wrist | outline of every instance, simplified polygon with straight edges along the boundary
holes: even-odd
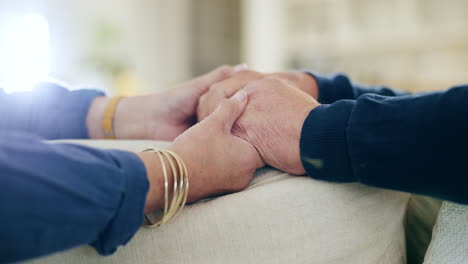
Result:
[[[209,162],[203,157],[198,157],[192,153],[196,153],[196,150],[191,149],[182,144],[173,143],[166,149],[178,154],[185,164],[188,172],[189,177],[190,187],[188,197],[188,202],[190,203],[195,202],[199,200],[222,192],[223,188],[215,181],[208,181],[209,178],[203,176],[213,176],[208,174],[203,171],[203,166],[209,166]]]
[[[95,98],[92,102],[89,109],[86,120],[86,124],[88,129],[88,134],[91,139],[100,139],[104,138],[104,132],[102,128],[102,121],[104,112],[106,107],[109,102],[109,98],[105,96],[101,96]]]
[[[319,91],[317,82],[315,78],[311,75],[307,73],[301,73],[303,77],[304,82],[304,86],[307,91],[308,91],[307,93],[317,100],[319,97]]]
[[[164,185],[165,183],[163,175],[163,170],[161,162],[157,154],[153,152],[141,152],[136,154],[142,161],[146,169],[147,177],[150,184],[149,190],[146,197],[146,201],[145,206],[144,213],[147,214],[159,209],[163,208],[164,204],[164,195],[165,189]],[[169,193],[169,197],[173,196],[172,195],[172,187],[173,180],[172,171],[168,168],[167,173],[169,186],[168,187]]]
[[[115,109],[112,114],[111,129],[113,136],[117,139],[141,139],[146,138],[147,133],[146,132],[145,124],[152,122],[148,118],[145,108],[147,102],[143,101],[147,99],[140,97],[124,97],[118,101]],[[97,97],[91,102],[86,121],[88,129],[88,134],[91,139],[102,139],[107,137],[103,128],[103,120],[106,109],[111,102],[112,98],[103,96]]]
[[[117,139],[147,139],[146,123],[152,122],[147,112],[145,108],[147,103],[146,102],[147,98],[144,96],[133,96],[127,97],[121,99],[115,110],[113,124],[114,130],[114,134]]]

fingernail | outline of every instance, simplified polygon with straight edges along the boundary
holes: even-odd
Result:
[[[237,92],[232,98],[240,102],[243,102],[246,98],[247,95],[245,91],[243,90],[241,90]]]
[[[248,69],[248,68],[247,64],[243,63],[244,64],[240,64],[233,67],[232,72],[233,73],[235,73]]]

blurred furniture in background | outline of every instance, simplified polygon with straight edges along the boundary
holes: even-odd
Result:
[[[192,3],[191,14],[191,39],[192,43],[190,51],[191,69],[193,75],[199,75],[207,72],[222,64],[229,64],[234,65],[240,63],[242,48],[240,44],[241,36],[241,1],[223,0],[198,0]]]
[[[203,0],[196,1],[184,0],[109,0],[93,1],[89,0],[73,1],[47,0],[6,0],[0,2],[0,48],[2,43],[2,29],[10,20],[33,14],[40,15],[49,23],[49,75],[76,85],[96,87],[114,92],[116,86],[123,86],[130,93],[140,93],[170,88],[176,83],[207,71],[221,64],[245,62],[255,69],[266,71],[306,68],[325,73],[340,71],[348,73],[356,81],[373,84],[384,84],[412,91],[423,91],[447,88],[458,83],[468,82],[468,64],[468,25],[465,21],[465,12],[468,8],[468,2],[463,0],[436,1],[432,0]],[[22,47],[34,47],[34,41],[30,41]],[[0,68],[0,86],[4,76]],[[33,34],[34,30],[20,34]]]
[[[456,84],[468,82],[468,26],[466,19],[467,1],[459,0],[436,1],[431,0],[309,0],[277,0],[273,1],[284,14],[276,16],[277,10],[272,11],[270,18],[274,23],[269,29],[274,32],[282,29],[283,33],[270,34],[272,45],[279,45],[274,42],[281,42],[279,52],[284,59],[283,68],[306,68],[325,73],[340,71],[347,73],[356,81],[372,84],[386,84],[414,92],[440,89],[444,89]],[[268,10],[273,9],[267,6],[271,1],[254,0],[254,1],[245,0],[246,3],[259,2]],[[251,14],[253,22],[256,11],[263,8],[257,7]],[[248,31],[249,24],[243,28]],[[251,36],[259,32],[251,32]],[[269,26],[264,24],[264,30]],[[274,21],[279,18],[282,22]]]
[[[434,228],[431,242],[424,259],[424,264],[452,263],[456,264],[461,263],[467,263],[468,257],[468,206],[445,201],[442,205]]]

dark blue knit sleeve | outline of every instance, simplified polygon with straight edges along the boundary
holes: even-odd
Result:
[[[468,85],[451,88],[445,91],[393,97],[370,94],[362,95],[355,100],[343,100],[330,104],[322,104],[310,112],[303,125],[300,147],[303,166],[311,177],[328,181],[349,182],[356,181],[373,186],[428,195],[457,202],[468,203]]]
[[[33,92],[26,92],[7,94],[0,90],[0,130],[16,130],[38,135],[45,139],[88,138],[88,132],[86,124],[86,119],[89,108],[92,101],[95,97],[104,95],[103,93],[95,90],[82,90],[70,91],[57,84],[51,83],[44,83],[39,85]]]
[[[364,94],[376,94],[386,96],[397,96],[406,95],[407,93],[400,92],[389,88],[384,86],[367,86],[362,84],[352,83],[346,75],[342,74],[334,74],[327,77],[322,76],[309,71],[310,72],[306,72],[315,79],[317,83],[319,96],[318,100],[320,103],[327,104],[333,103],[339,100],[346,99],[356,99]]]

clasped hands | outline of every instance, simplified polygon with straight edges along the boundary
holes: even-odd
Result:
[[[305,173],[300,157],[300,139],[303,122],[311,110],[320,104],[314,99],[318,96],[317,85],[313,77],[301,72],[286,72],[266,74],[250,70],[244,65],[232,66],[221,66],[213,71],[160,93],[124,98],[117,107],[114,119],[114,134],[121,139],[143,139],[174,140],[168,149],[176,153],[184,160],[189,172],[190,189],[187,201],[192,202],[211,196],[239,191],[247,187],[256,169],[267,164],[280,170],[293,174],[300,175]],[[159,168],[154,168],[155,155],[143,152],[137,154],[145,165],[151,185],[147,200],[158,201],[149,197],[163,191]],[[108,98],[102,97],[94,100],[90,108],[87,121],[89,133],[92,138],[102,137],[99,127],[100,116],[94,113],[102,112]],[[146,209],[150,211],[161,206],[156,202]]]
[[[192,201],[209,195],[239,191],[248,186],[256,169],[262,167],[267,164],[278,169],[292,174],[301,175],[305,173],[300,157],[299,145],[303,122],[311,110],[320,104],[315,100],[318,92],[315,80],[307,74],[298,72],[289,72],[269,74],[265,74],[245,69],[232,73],[228,73],[226,77],[217,82],[212,83],[200,97],[196,111],[198,123],[176,138],[170,148],[181,155],[191,169],[192,177],[198,185],[199,180],[203,186],[195,187],[202,192],[192,194]],[[220,189],[212,189],[216,185]]]

